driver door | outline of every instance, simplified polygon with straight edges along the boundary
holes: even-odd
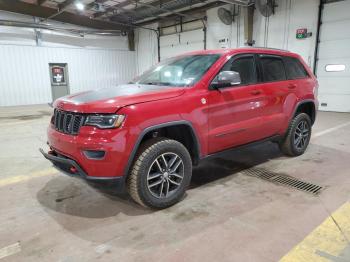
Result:
[[[241,78],[241,83],[236,85],[210,90],[208,98],[208,114],[209,130],[208,143],[209,153],[213,153],[227,149],[236,146],[241,145],[258,140],[264,136],[259,133],[259,129],[262,124],[262,116],[265,104],[266,98],[262,89],[257,85],[258,81],[257,66],[254,54],[243,54],[231,58],[223,67],[220,71],[234,71],[239,73]]]

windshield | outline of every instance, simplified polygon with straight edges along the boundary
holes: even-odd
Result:
[[[151,85],[181,86],[190,86],[196,83],[218,59],[221,56],[217,54],[212,54],[208,55],[197,55],[177,57],[168,59],[156,65],[133,81],[138,84]]]

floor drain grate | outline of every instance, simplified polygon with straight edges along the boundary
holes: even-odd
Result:
[[[243,173],[248,175],[251,176],[257,177],[275,183],[284,185],[295,188],[302,191],[310,193],[316,195],[320,193],[323,188],[322,186],[317,185],[297,179],[288,175],[284,174],[275,173],[264,169],[256,168],[249,168],[251,169],[244,170]]]

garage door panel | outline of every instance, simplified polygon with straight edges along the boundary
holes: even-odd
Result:
[[[168,46],[175,45],[179,44],[179,36],[176,34],[172,35],[162,36],[160,38],[160,47],[163,47]]]
[[[333,40],[344,39],[350,39],[350,29],[349,31],[350,25],[350,20],[343,20],[341,21],[337,21],[329,23],[325,23],[321,28],[320,33],[321,36],[323,41]]]
[[[322,22],[320,30],[320,39],[317,66],[317,75],[319,83],[319,92],[320,110],[344,112],[350,112],[350,27],[350,0],[325,4],[322,13]]]
[[[350,95],[350,85],[344,85],[344,81],[346,81],[350,84],[350,77],[340,78],[334,78],[318,77],[318,81],[320,86],[319,89],[319,94],[335,94],[346,95]],[[350,99],[349,102],[350,104]]]
[[[204,49],[203,48],[203,43],[201,42],[193,42],[189,44],[185,44],[181,45],[181,47],[183,51],[183,53],[195,51]]]
[[[182,29],[187,32],[188,31],[192,31],[197,29],[201,29],[202,31],[203,27],[203,23],[202,20],[196,20],[194,21],[189,23],[185,23],[182,25]]]
[[[162,60],[175,56],[180,53],[180,45],[176,45],[174,46],[162,47],[161,50],[161,60]]]
[[[350,95],[344,95],[324,94],[320,94],[318,97],[320,104],[320,105],[319,109],[323,111],[327,111],[346,112],[350,112],[350,102],[349,104],[350,99]]]
[[[196,43],[182,44],[180,44],[166,47],[162,47],[161,50],[161,60],[183,54],[189,52],[193,51],[202,50],[203,48],[203,43],[199,42]]]
[[[202,29],[197,29],[199,30],[195,30],[187,32],[183,32],[178,34],[163,36],[160,37],[160,52],[161,60],[188,52],[200,50],[204,50],[204,33]]]
[[[345,39],[343,40],[338,40],[322,42],[319,45],[319,59],[340,58],[349,57],[350,59],[350,39]]]
[[[337,58],[333,58],[329,59],[322,59],[318,61],[318,69],[317,76],[320,77],[328,77],[333,78],[346,77],[350,77],[350,58],[343,58],[341,59]],[[342,71],[336,72],[327,72],[325,68],[330,65],[346,66],[344,67],[346,68]],[[327,70],[330,70],[329,66]]]
[[[204,41],[204,34],[202,29],[198,30],[197,30],[186,32],[181,33],[181,43],[190,42],[198,42],[198,41],[203,43]]]
[[[328,68],[329,66],[334,65],[338,66],[340,65],[344,65],[344,63],[342,63],[336,62],[338,63],[333,63],[327,64],[329,63],[324,63],[324,65],[320,65],[319,68],[320,69],[318,74],[317,75],[318,78],[324,77],[327,78],[336,79],[340,79],[341,81],[345,81],[344,80],[339,78],[350,77],[349,67],[350,66],[345,64],[346,66],[346,71],[342,72],[326,72],[326,67]]]
[[[325,23],[335,21],[344,20],[349,19],[350,1],[349,0],[345,1],[344,1],[326,4],[324,9],[323,11],[322,22]]]

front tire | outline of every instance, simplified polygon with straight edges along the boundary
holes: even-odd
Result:
[[[310,117],[306,113],[301,113],[294,117],[289,126],[288,130],[284,139],[280,144],[281,151],[287,155],[292,156],[297,156],[301,155],[305,152],[310,140],[311,136],[312,126]]]
[[[190,155],[185,146],[177,141],[165,138],[156,138],[148,141],[142,145],[136,158],[127,181],[127,185],[128,191],[134,201],[143,206],[159,209],[165,208],[175,204],[182,199],[189,184],[191,179],[192,169],[192,163]]]

